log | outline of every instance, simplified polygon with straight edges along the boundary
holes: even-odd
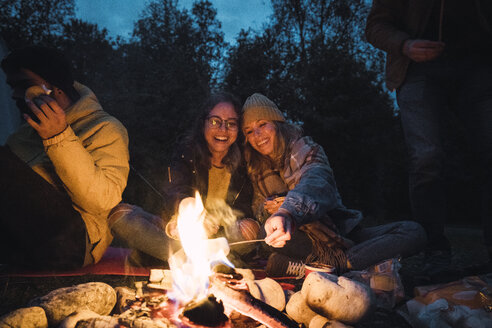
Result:
[[[249,292],[241,290],[235,290],[227,286],[225,282],[213,277],[211,277],[210,291],[214,296],[223,301],[224,305],[234,310],[259,322],[269,328],[297,328],[299,327],[297,323],[286,316],[285,314],[271,306],[253,297]]]

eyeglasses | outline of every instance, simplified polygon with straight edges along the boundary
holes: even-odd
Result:
[[[217,129],[221,128],[224,123],[227,130],[235,131],[238,130],[238,120],[234,118],[226,120],[224,120],[217,116],[209,116],[208,118],[207,116],[207,121],[210,128],[215,129]]]

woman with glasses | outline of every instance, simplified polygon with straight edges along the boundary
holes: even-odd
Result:
[[[240,150],[240,103],[232,94],[222,92],[211,95],[203,104],[193,126],[176,148],[168,170],[168,184],[165,189],[165,193],[168,197],[168,202],[162,219],[145,212],[137,206],[126,204],[119,204],[112,212],[109,218],[113,233],[128,242],[129,246],[160,260],[167,260],[169,253],[168,247],[163,247],[164,244],[168,245],[170,241],[157,226],[161,226],[166,222],[165,230],[168,236],[175,240],[179,238],[176,227],[176,219],[179,205],[184,199],[195,196],[195,191],[199,192],[207,212],[205,224],[209,237],[225,236],[230,240],[255,239],[260,226],[254,219],[235,219],[239,218],[252,218],[252,188]],[[251,248],[242,248],[236,247],[235,250],[242,254],[249,252]],[[157,223],[155,229],[146,222]],[[139,238],[134,228],[141,230],[143,226],[146,231],[138,231]],[[135,262],[139,262],[138,258],[134,258]]]
[[[239,146],[240,132],[240,103],[234,96],[228,93],[218,93],[213,95],[203,104],[200,114],[189,134],[185,137],[181,146],[177,148],[169,167],[169,185],[166,192],[171,198],[171,213],[177,214],[179,203],[186,197],[194,197],[196,191],[198,191],[207,210],[210,214],[206,220],[206,227],[210,236],[214,236],[222,230],[228,232],[228,227],[238,223],[230,221],[223,209],[231,208],[240,217],[252,217],[251,203],[252,199],[252,187],[248,177]],[[167,226],[166,232],[176,239],[175,222],[173,219]],[[224,213],[221,218],[219,213]]]

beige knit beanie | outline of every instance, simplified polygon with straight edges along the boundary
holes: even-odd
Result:
[[[279,121],[284,122],[285,118],[274,102],[269,99],[265,96],[259,93],[255,93],[248,97],[245,102],[242,109],[243,113],[243,127],[246,126],[255,121],[260,120]]]

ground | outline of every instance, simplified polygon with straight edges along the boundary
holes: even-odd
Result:
[[[87,282],[96,281],[104,282],[114,287],[123,286],[134,287],[135,281],[146,281],[147,277],[86,275],[87,276],[67,277],[37,278],[3,277],[0,270],[0,316],[20,307],[25,307],[32,298],[44,295],[53,290],[59,288]],[[459,269],[470,265],[483,263],[486,259],[486,252],[483,246],[481,230],[475,227],[462,227],[455,226],[447,228],[446,232],[453,246],[453,262]],[[390,310],[384,310],[378,309],[369,317],[354,327],[359,328],[384,328],[388,327],[399,328],[407,328],[411,326],[397,313],[396,309]],[[402,260],[401,276],[405,287],[407,299],[411,298],[415,284],[414,276],[420,271],[422,257],[415,256],[410,258]]]

